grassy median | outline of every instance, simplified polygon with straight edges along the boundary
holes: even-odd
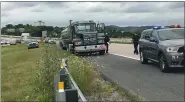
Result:
[[[132,39],[130,38],[110,38],[110,42],[113,43],[126,44],[132,44]]]
[[[41,45],[40,48],[30,49],[28,50],[26,45],[24,44],[18,44],[20,45],[15,45],[3,47],[1,48],[2,70],[2,92],[1,97],[2,95],[2,101],[53,101],[54,99],[53,80],[53,78],[56,72],[56,67],[59,55],[58,53],[55,53],[57,49],[55,45]],[[68,56],[68,55],[61,52],[59,56],[64,57]]]
[[[3,47],[1,49],[1,58],[2,64],[1,68],[2,72],[2,88],[1,86],[2,94],[2,101],[25,101],[29,99],[35,99],[39,93],[35,93],[34,90],[36,87],[36,85],[34,83],[34,78],[36,71],[39,67],[40,55],[42,54],[43,48],[33,49],[28,50],[26,45],[22,44],[18,45],[14,45]]]
[[[1,50],[2,56],[2,101],[55,101],[54,84],[54,77],[57,71],[56,67],[60,64],[58,58],[68,58],[68,65],[69,71],[79,87],[84,94],[88,101],[136,101],[139,99],[135,98],[130,97],[124,92],[119,89],[117,85],[114,85],[107,81],[103,80],[99,72],[95,68],[93,64],[82,57],[73,56],[68,52],[61,50],[55,45],[50,45],[46,44],[39,47],[41,48],[31,49],[28,50],[26,45],[22,44],[19,45],[3,47]]]

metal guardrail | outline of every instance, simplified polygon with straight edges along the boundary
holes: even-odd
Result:
[[[54,81],[55,85],[54,83],[55,87],[54,85],[56,92],[56,102],[60,101],[61,102],[87,102],[86,98],[84,96],[76,83],[70,74],[67,68],[67,59],[60,59],[60,65],[59,70],[60,70],[55,77]]]

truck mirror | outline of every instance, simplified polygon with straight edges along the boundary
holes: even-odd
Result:
[[[101,27],[104,31],[105,25],[104,23],[101,23]]]

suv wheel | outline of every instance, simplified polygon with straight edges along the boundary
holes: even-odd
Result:
[[[168,72],[169,69],[167,64],[165,56],[162,54],[159,56],[159,66],[161,71],[164,72]]]
[[[141,50],[140,55],[140,62],[143,64],[147,64],[148,63],[148,59],[145,58],[143,52]]]

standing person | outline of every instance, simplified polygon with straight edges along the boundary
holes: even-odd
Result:
[[[106,53],[108,53],[108,51],[109,43],[110,39],[108,35],[106,35],[104,39],[104,41],[106,48]]]
[[[133,40],[134,48],[134,54],[138,55],[138,48],[139,36],[136,34],[134,34],[132,40]]]

